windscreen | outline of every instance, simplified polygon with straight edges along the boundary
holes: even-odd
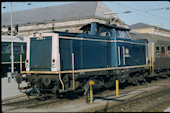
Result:
[[[52,47],[52,37],[43,37],[42,39],[36,38],[31,38],[30,41],[30,71],[50,71],[51,69],[51,63]]]

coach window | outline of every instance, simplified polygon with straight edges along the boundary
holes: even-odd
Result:
[[[23,46],[22,44],[21,47],[20,53],[23,54],[24,53]]]
[[[19,54],[21,50],[21,46],[19,45],[14,45],[14,52],[15,54]]]
[[[3,44],[3,42],[1,46],[2,48],[2,53],[11,53],[11,47],[10,46],[12,45],[8,44]]]
[[[165,46],[162,46],[161,49],[161,56],[165,56]]]
[[[159,57],[160,56],[159,51],[159,47],[156,47],[156,56]]]
[[[167,46],[167,55],[170,56],[170,46]]]

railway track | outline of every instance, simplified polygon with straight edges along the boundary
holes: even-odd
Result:
[[[57,96],[49,96],[38,98],[34,97],[36,96],[29,98],[26,96],[22,96],[22,99],[20,96],[15,96],[15,97],[4,100],[3,100],[1,105],[3,106],[1,107],[5,107],[5,109],[1,111],[6,112],[8,112],[13,111],[18,109],[27,108],[33,108],[31,109],[41,107],[47,105],[53,104],[54,103],[66,101],[66,99],[60,99],[55,97]],[[18,99],[16,98],[18,97]]]
[[[19,95],[13,96],[4,98],[3,100],[2,98],[2,103],[4,103],[12,101],[19,100],[21,98],[28,98],[27,95],[23,94],[21,94]]]
[[[3,99],[1,104],[2,106],[2,111],[5,112],[17,112],[18,109],[19,113],[21,110],[25,111],[24,108],[25,108],[28,110],[32,110],[48,108],[53,108],[59,105],[69,105],[69,103],[75,103],[75,104],[79,102],[81,103],[84,102],[84,96],[83,96],[80,98],[68,101],[68,99],[66,98],[57,98],[54,96],[47,96],[47,98],[42,97],[37,99],[36,96],[31,96],[30,99],[26,96],[28,95],[17,95],[19,96],[14,96],[9,98]],[[139,110],[144,112],[148,111],[152,111],[154,108],[157,112],[156,107],[159,107],[161,104],[162,103],[166,104],[170,102],[169,101],[167,98],[167,101],[159,101],[166,96],[168,99],[170,95],[170,86],[168,85],[162,85],[162,89],[158,91],[158,90],[150,92],[145,91],[143,94],[138,95],[134,97],[134,96],[127,100],[117,104],[118,105],[111,106],[110,102],[109,105],[110,103],[109,107],[98,107],[92,108],[93,110],[91,111],[100,112],[106,111],[107,112],[129,111],[133,111],[133,108],[136,107],[135,109],[139,106],[135,106],[141,103],[147,103],[148,100],[154,100],[154,99],[158,102],[153,102],[152,106],[150,106],[143,108],[141,107],[139,107],[143,109]],[[134,89],[134,87],[129,86],[129,88],[122,89],[122,90],[120,94],[125,93],[132,92]],[[143,86],[147,88],[147,85]],[[150,83],[145,82],[147,83],[145,84],[150,84]],[[160,81],[156,81],[154,82],[158,82]],[[163,81],[162,79],[161,81]],[[142,88],[141,86],[140,88]],[[32,109],[29,109],[30,108]],[[102,108],[104,109],[101,109]]]
[[[164,101],[160,103],[155,104],[152,106],[142,111],[145,112],[162,112],[165,108],[169,107],[170,103],[170,99],[165,101]],[[163,109],[162,110],[162,108],[163,108]]]
[[[121,112],[119,111],[124,112],[135,112],[135,110],[139,112],[146,112],[151,111],[156,108],[163,104],[165,104],[170,103],[170,97],[169,99],[170,93],[170,88],[165,88],[165,89],[158,91],[157,91],[153,93],[147,94],[143,96],[136,98],[127,100],[127,101],[120,103],[116,105],[110,106],[106,105],[106,107],[102,109],[97,110],[94,112]],[[168,100],[161,100],[162,98],[166,98]],[[145,106],[142,105],[146,104],[145,105]],[[150,102],[149,104],[147,103]]]

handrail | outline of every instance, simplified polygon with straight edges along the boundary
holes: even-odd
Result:
[[[119,67],[121,65],[120,52],[120,47],[118,45],[118,51],[119,63]]]
[[[73,74],[72,72],[73,80],[73,91],[75,88],[75,82],[74,69],[74,53],[72,53],[72,68]]]
[[[110,70],[123,69],[134,68],[149,67],[153,65],[137,65],[135,66],[130,66],[118,67],[114,67],[100,68],[86,69],[74,70],[74,73],[87,72],[101,71]],[[73,71],[71,70],[66,70],[66,71],[23,71],[20,73],[27,73],[25,74],[33,73],[37,73],[42,74],[40,73],[45,74],[59,74],[59,72],[62,74],[67,73],[73,73]]]
[[[61,70],[59,65],[59,73],[58,71],[59,75],[59,79],[62,85],[62,89],[64,92],[64,84],[61,78]],[[59,63],[60,61],[60,52],[59,54]]]

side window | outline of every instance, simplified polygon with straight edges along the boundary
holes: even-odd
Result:
[[[165,46],[162,46],[161,49],[161,56],[165,56]]]
[[[170,56],[170,46],[167,46],[167,56]]]
[[[119,31],[120,30],[116,30],[116,33],[117,37],[121,37],[121,35]]]
[[[160,56],[159,51],[159,47],[156,47],[156,56],[159,57]]]
[[[126,37],[129,38],[129,34],[128,31],[125,31]]]

